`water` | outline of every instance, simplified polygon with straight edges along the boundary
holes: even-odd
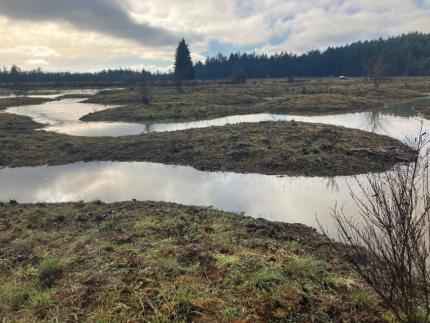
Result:
[[[6,168],[0,171],[0,200],[14,199],[20,202],[34,203],[39,202],[93,201],[100,200],[105,202],[128,201],[133,199],[174,202],[187,205],[212,206],[226,211],[243,212],[250,215],[276,221],[303,223],[312,226],[316,225],[316,215],[324,225],[331,223],[330,212],[336,201],[346,202],[349,198],[345,177],[327,178],[285,177],[251,174],[221,173],[199,171],[191,167],[166,165],[142,162],[80,162],[63,166],[43,167]]]
[[[38,105],[20,106],[8,108],[5,113],[21,115],[30,117],[36,122],[51,125],[56,125],[59,127],[63,126],[67,127],[68,124],[78,122],[80,118],[87,114],[109,108],[111,107],[97,104],[90,104],[79,102],[83,99],[63,99],[65,100],[47,102],[43,104]]]
[[[97,162],[85,163],[81,162],[62,166],[46,167],[7,168],[0,170],[0,200],[14,199],[20,202],[61,202],[82,200],[87,201],[101,200],[105,202],[126,201],[134,199],[172,202],[191,205],[212,206],[225,211],[243,212],[248,215],[276,221],[295,222],[317,227],[316,218],[333,232],[334,225],[330,215],[336,203],[345,208],[348,213],[356,210],[351,200],[347,183],[354,188],[355,183],[352,177],[336,177],[332,178],[312,177],[287,177],[247,174],[204,172],[188,167],[139,162]],[[183,123],[142,125],[138,124],[94,122],[89,123],[79,122],[79,118],[87,113],[107,108],[106,106],[84,104],[74,99],[47,103],[40,106],[31,106],[8,109],[8,112],[28,115],[38,122],[50,124],[46,129],[55,130],[59,132],[91,136],[98,135],[118,136],[157,131],[167,131],[223,125],[229,123],[289,120],[330,124],[372,131],[399,139],[417,135],[422,121],[424,131],[430,131],[430,122],[421,120],[412,109],[388,109],[377,112],[367,112],[322,116],[304,116],[265,114],[258,114],[228,117],[205,121]]]
[[[98,89],[68,89],[70,90],[48,91],[42,91],[46,93],[40,94],[39,95],[37,91],[32,92],[31,91],[29,95],[26,95],[26,97],[35,98],[55,98],[59,97],[63,95],[72,95],[76,94],[83,95],[88,95],[88,97],[96,94],[100,91],[102,90]],[[13,98],[17,97],[14,93],[7,93],[9,94],[0,95],[0,99],[9,98]],[[106,90],[114,90],[112,89],[103,89]],[[18,97],[22,97],[23,96],[18,96]]]
[[[405,135],[416,135],[419,128],[419,118],[413,109],[407,108],[398,109],[393,108],[374,112],[364,112],[318,116],[282,115],[266,113],[231,116],[209,120],[177,123],[162,123],[144,124],[121,122],[83,122],[78,120],[85,115],[114,107],[115,106],[106,105],[82,103],[82,99],[67,99],[58,101],[48,102],[40,105],[13,107],[6,110],[6,112],[30,117],[35,121],[46,125],[42,130],[77,136],[108,136],[115,137],[155,132],[165,132],[214,126],[222,126],[228,124],[236,124],[246,122],[279,121],[289,121],[293,120],[307,122],[315,122],[354,128],[391,136],[398,139],[403,139]],[[94,94],[96,90],[85,90],[88,95]],[[425,127],[430,128],[430,123],[425,120]],[[76,94],[82,94],[82,91],[72,90]]]
[[[25,96],[25,97],[36,98],[55,98],[60,96],[63,95],[55,92],[52,92],[52,94],[30,94]],[[14,94],[11,93],[9,94],[0,95],[0,99],[14,98],[17,97],[24,97],[22,96],[18,96]]]

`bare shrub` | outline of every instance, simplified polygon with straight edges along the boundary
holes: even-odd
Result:
[[[380,55],[372,62],[366,66],[365,67],[367,70],[368,75],[372,80],[375,88],[379,88],[380,85],[389,67],[389,64],[387,63],[382,55]]]
[[[428,322],[430,310],[430,270],[429,266],[430,246],[430,214],[429,173],[429,151],[425,148],[429,141],[427,134],[421,131],[419,137],[413,140],[408,140],[408,144],[417,151],[416,159],[408,165],[398,165],[390,172],[379,174],[368,174],[364,180],[356,179],[358,189],[354,190],[350,185],[350,191],[353,199],[359,210],[355,216],[348,216],[342,210],[336,209],[333,214],[337,224],[340,239],[343,244],[334,244],[341,252],[347,256],[355,270],[380,298],[384,306],[393,312],[399,321],[416,322]]]
[[[28,85],[26,83],[22,82],[17,82],[14,84],[14,88],[13,92],[16,97],[23,96],[23,97],[27,97],[30,93],[30,89]]]
[[[235,69],[230,78],[231,79],[231,83],[236,84],[245,84],[247,80],[247,76],[246,72],[242,69]]]
[[[150,104],[152,101],[153,80],[151,73],[144,70],[142,70],[139,80],[138,87],[142,102],[145,104]]]

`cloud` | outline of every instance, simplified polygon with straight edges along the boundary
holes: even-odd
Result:
[[[53,49],[49,47],[45,46],[31,46],[25,45],[23,46],[16,46],[12,48],[1,48],[0,51],[1,53],[18,54],[28,55],[34,57],[55,57],[60,55]]]
[[[180,37],[185,37],[189,44],[194,60],[201,60],[207,55],[216,55],[218,50],[226,54],[236,50],[272,53],[283,51],[301,53],[313,49],[323,49],[356,41],[391,36],[413,31],[430,32],[430,0],[222,0],[4,0],[0,0],[0,63],[8,65],[17,64],[25,68],[33,68],[38,59],[42,59],[50,65],[43,64],[47,69],[80,71],[132,66],[166,70],[172,67],[175,47]]]
[[[303,0],[299,6],[292,6],[289,10],[293,13],[290,18],[284,20],[278,15],[277,29],[280,34],[286,35],[282,40],[276,43],[267,42],[263,45],[256,48],[258,52],[274,53],[283,51],[288,52],[302,53],[314,49],[324,49],[330,46],[338,46],[360,40],[374,39],[380,37],[388,37],[414,31],[430,32],[430,21],[428,17],[430,13],[430,8],[425,9],[411,0],[382,0],[378,1],[368,0],[354,0],[330,2],[323,0],[317,0],[312,3]],[[278,12],[285,12],[280,7]]]
[[[169,45],[179,39],[169,31],[160,27],[154,27],[148,24],[142,24],[134,21],[121,1],[111,0],[0,0],[0,14],[9,18],[36,21],[52,21],[69,23],[77,29],[102,33],[117,37],[133,40],[146,45]]]
[[[45,59],[30,59],[26,61],[25,60],[25,64],[30,65],[32,65],[36,67],[41,67],[49,65],[49,61],[48,63]]]

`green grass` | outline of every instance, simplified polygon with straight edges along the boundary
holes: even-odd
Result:
[[[3,265],[0,271],[0,317],[7,321],[66,321],[70,318],[80,321],[102,322],[147,321],[151,322],[192,321],[198,322],[243,320],[256,322],[281,321],[308,322],[317,316],[328,321],[348,320],[352,317],[362,321],[380,321],[385,314],[374,297],[354,274],[348,264],[332,252],[331,245],[314,230],[304,226],[268,222],[212,209],[151,202],[131,202],[108,205],[103,203],[75,204],[18,205],[4,204],[0,208],[0,231],[14,236],[13,240],[6,240],[0,251],[0,257]],[[64,216],[63,221],[54,221],[47,226],[28,225],[36,214],[54,219]]]
[[[358,307],[365,309],[369,309],[374,307],[377,301],[374,294],[372,294],[367,291],[357,290],[352,295],[352,299],[356,302]]]
[[[39,273],[39,280],[40,284],[44,287],[52,287],[59,278],[63,275],[64,271],[64,267],[62,263],[59,259],[51,257],[46,259],[40,264]]]
[[[327,273],[324,264],[310,256],[294,256],[289,262],[285,269],[288,274],[302,275],[304,278],[313,279],[323,279]]]
[[[280,271],[272,268],[265,268],[253,273],[250,277],[248,283],[250,290],[255,291],[271,291],[273,287],[284,282],[284,278]]]
[[[19,311],[29,299],[29,293],[28,289],[24,286],[4,286],[0,290],[0,314],[8,311]]]

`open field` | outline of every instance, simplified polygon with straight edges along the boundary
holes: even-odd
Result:
[[[282,114],[318,114],[339,113],[380,109],[409,99],[427,95],[430,91],[430,78],[394,78],[385,81],[379,88],[374,88],[372,84],[361,79],[356,79],[344,81],[331,79],[316,79],[290,83],[285,80],[251,80],[244,84],[234,84],[207,82],[198,82],[187,85],[180,90],[172,86],[164,86],[156,85],[153,90],[153,99],[151,104],[147,105],[142,104],[137,87],[111,92],[102,92],[86,102],[121,105],[122,107],[109,109],[84,116],[81,120],[88,121],[122,121],[147,123],[154,122],[173,122],[211,119],[226,116],[268,112]],[[430,104],[430,98],[425,101]]]
[[[362,131],[326,125],[295,122],[275,122],[249,123],[180,131],[114,138],[108,137],[99,138],[75,137],[48,132],[33,130],[42,126],[25,117],[7,114],[0,114],[0,145],[2,149],[0,156],[0,165],[9,167],[64,164],[79,161],[146,161],[170,164],[189,165],[201,170],[286,175],[327,176],[357,174],[388,169],[397,162],[410,160],[413,156],[412,152],[400,142],[391,138]]]
[[[130,202],[110,205],[98,203],[83,204],[31,205],[4,204],[0,206],[0,286],[0,316],[8,321],[64,321],[113,322],[140,321],[165,322],[173,320],[188,322],[228,321],[265,322],[272,320],[287,320],[296,322],[357,320],[371,322],[383,321],[387,315],[379,307],[374,295],[367,290],[342,257],[334,253],[329,243],[314,230],[298,224],[273,223],[207,208],[188,207],[174,204],[147,202]]]

